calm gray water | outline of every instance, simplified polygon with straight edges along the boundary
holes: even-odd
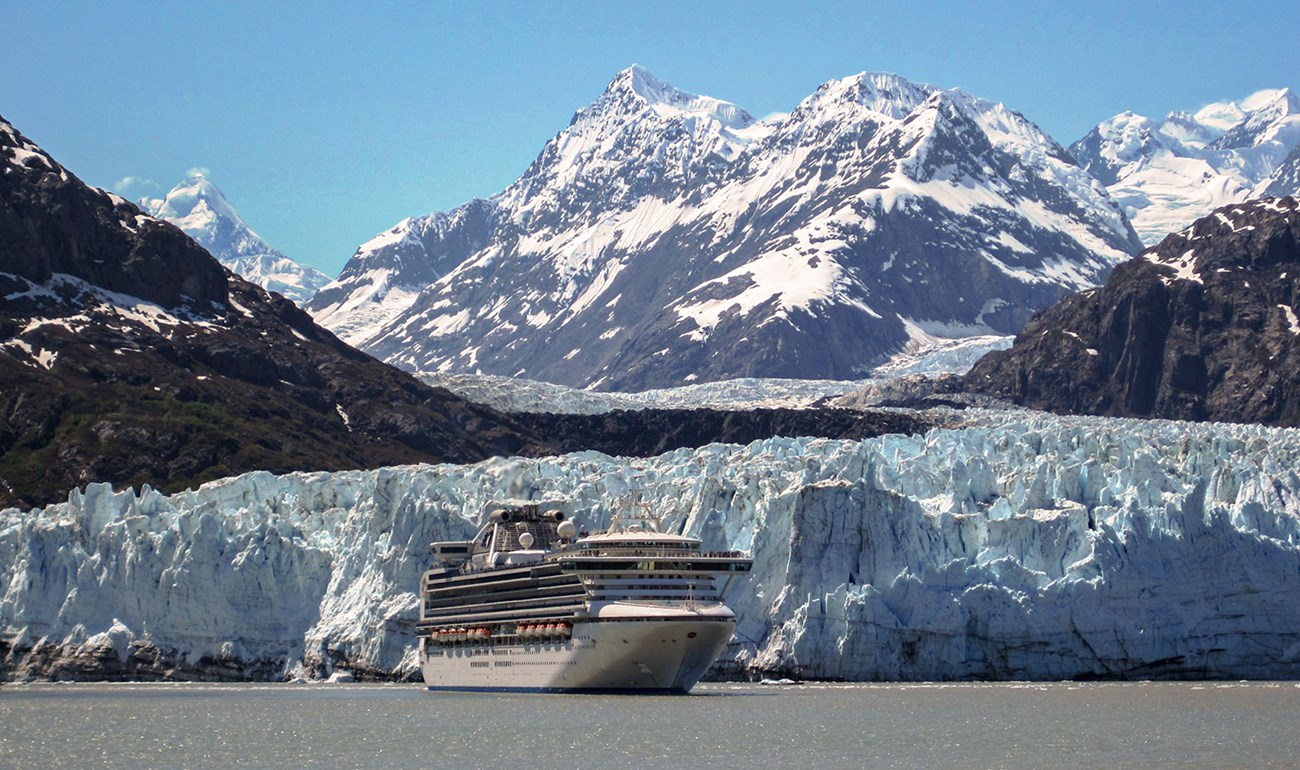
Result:
[[[856,685],[701,685],[689,696],[609,696],[428,693],[418,685],[335,685],[81,684],[0,686],[0,767],[254,767],[585,768],[730,767],[1029,768],[1048,767],[1167,768],[1300,767],[1300,683],[1240,683]]]

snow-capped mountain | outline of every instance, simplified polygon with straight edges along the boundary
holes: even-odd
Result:
[[[1032,313],[1068,291],[1092,285],[1140,244],[1104,189],[1036,126],[1002,105],[890,76],[864,74],[827,83],[786,116],[765,123],[727,102],[684,93],[632,66],[546,146],[523,176],[498,196],[450,212],[406,221],[362,247],[340,276],[307,307],[320,321],[363,349],[407,369],[514,375],[572,385],[633,390],[739,377],[854,378],[891,354],[942,337],[1016,331]]]
[[[0,511],[0,678],[324,678],[341,671],[363,676],[416,678],[417,581],[430,562],[429,541],[471,537],[488,502],[524,495],[567,502],[578,521],[596,530],[608,524],[611,504],[635,489],[671,530],[700,538],[707,550],[744,550],[754,557],[753,573],[728,591],[739,625],[723,661],[754,674],[847,680],[1004,680],[1094,678],[1297,679],[1300,667],[1300,437],[1295,430],[1000,412],[967,413],[964,427],[854,441],[772,438],[745,446],[717,444],[636,461],[590,453],[538,460],[498,459],[472,465],[427,465],[325,474],[247,474],[169,496],[94,485],[44,509]]]
[[[330,281],[329,277],[315,268],[295,262],[271,247],[246,225],[218,187],[203,174],[195,172],[161,198],[142,199],[139,204],[147,213],[175,224],[206,249],[223,264],[246,279],[271,291],[277,292],[300,305],[310,299],[318,289]]]
[[[1076,160],[1104,183],[1132,222],[1144,244],[1150,245],[1220,206],[1264,195],[1276,197],[1300,192],[1300,180],[1280,170],[1300,142],[1300,98],[1289,89],[1262,90],[1239,102],[1214,103],[1193,114],[1174,111],[1158,122],[1128,111],[1102,123],[1069,148]]]
[[[497,208],[494,201],[474,200],[449,212],[441,212],[418,218],[408,218],[360,246],[335,280],[322,287],[306,306],[318,321],[350,344],[359,345],[380,328],[411,305],[422,288],[435,282],[488,243],[495,228]]]

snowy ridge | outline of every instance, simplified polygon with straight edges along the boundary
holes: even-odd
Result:
[[[336,279],[323,287],[306,307],[319,323],[353,346],[362,347],[373,334],[409,308],[423,287],[440,278],[484,244],[496,222],[498,205],[492,200],[476,200],[448,212],[439,212],[423,217],[406,219],[360,246]]]
[[[1182,248],[1176,247],[1162,251],[1150,249],[1142,253],[1141,257],[1153,263],[1173,268],[1173,273],[1162,281],[1167,285],[1176,280],[1181,280],[1203,283],[1208,266],[1204,263],[1198,245],[1207,239],[1220,239],[1227,235],[1253,231],[1260,212],[1283,214],[1293,213],[1300,209],[1300,203],[1295,196],[1270,200],[1268,199],[1246,202],[1238,206],[1227,206],[1213,213],[1213,215],[1168,236],[1167,244],[1181,244]],[[1231,268],[1215,267],[1220,272]]]
[[[0,116],[0,134],[4,134],[4,141],[0,143],[0,149],[6,166],[29,167],[33,164],[57,173],[60,179],[65,181],[69,178],[67,171],[45,151],[24,137],[7,121]],[[3,173],[10,173],[10,168],[4,168]]]
[[[217,186],[202,173],[194,172],[160,199],[142,199],[139,205],[148,213],[178,226],[232,271],[270,291],[274,291],[301,305],[311,298],[318,289],[329,282],[329,277],[315,268],[295,262],[271,247],[245,223]]]
[[[63,312],[76,311],[69,314],[30,319],[2,348],[22,344],[22,335],[44,326],[62,326],[75,334],[92,323],[130,337],[135,323],[170,336],[194,327],[213,327],[220,319],[216,311],[224,310],[217,307],[196,308],[188,306],[170,309],[153,302],[99,287],[71,275],[56,273],[45,283],[37,284],[19,276],[0,272],[3,277],[19,282],[27,287],[22,291],[8,293],[4,298],[8,303],[20,298],[37,299],[49,305],[61,305]],[[238,304],[230,300],[230,308],[238,312]]]
[[[747,377],[851,379],[917,343],[909,322],[957,330],[956,336],[1007,334],[1064,292],[1091,286],[1139,244],[1105,190],[1034,124],[1002,105],[888,75],[866,73],[828,83],[786,115],[762,123],[729,103],[681,92],[635,66],[617,75],[603,94],[548,143],[521,179],[480,207],[475,223],[425,233],[422,223],[465,217],[459,211],[407,221],[362,248],[337,281],[308,306],[318,320],[378,357],[413,371],[506,375],[602,389],[640,390]]]
[[[121,661],[153,648],[183,664],[257,662],[269,676],[329,675],[339,668],[414,677],[415,585],[428,560],[428,542],[470,535],[485,503],[512,496],[570,500],[583,524],[600,527],[609,502],[636,488],[672,530],[700,536],[706,549],[740,549],[754,554],[754,574],[727,597],[740,618],[729,660],[755,671],[812,678],[916,680],[1123,677],[1295,678],[1300,672],[1300,435],[1291,430],[990,412],[973,414],[971,427],[853,442],[788,438],[679,451],[648,460],[623,460],[592,453],[542,460],[496,460],[469,466],[418,466],[328,474],[248,474],[175,495],[118,493],[96,484],[45,510],[0,512],[0,629],[12,647],[14,671],[39,675],[42,660],[98,659],[106,654]]]
[[[1174,111],[1158,122],[1127,111],[1104,122],[1069,148],[1081,164],[1102,181],[1132,222],[1144,244],[1150,245],[1216,208],[1265,194],[1278,196],[1300,192],[1278,179],[1285,159],[1300,143],[1300,98],[1289,89],[1261,90],[1239,102],[1210,104],[1193,115]]]

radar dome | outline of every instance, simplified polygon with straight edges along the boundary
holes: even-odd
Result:
[[[567,520],[561,522],[557,528],[557,533],[561,538],[570,539],[576,535],[576,527],[572,521]]]
[[[534,542],[534,536],[528,532],[524,532],[519,537],[519,542],[523,549],[530,549]]]

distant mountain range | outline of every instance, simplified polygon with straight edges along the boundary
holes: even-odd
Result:
[[[245,223],[217,186],[202,173],[193,173],[161,198],[147,198],[140,201],[141,208],[147,213],[175,224],[207,250],[223,264],[242,277],[270,291],[274,291],[301,305],[313,296],[319,288],[330,282],[329,276],[312,267],[295,262],[270,246]]]
[[[402,222],[361,246],[334,281],[277,253],[250,230],[208,178],[192,176],[161,199],[141,201],[146,210],[177,224],[236,272],[305,306],[318,322],[365,351],[407,370],[513,376],[597,389],[634,391],[741,377],[850,378],[862,376],[890,360],[951,338],[1016,333],[1035,312],[1069,293],[1097,285],[1121,260],[1223,204],[1300,193],[1300,96],[1281,88],[1154,120],[1127,112],[1105,121],[1066,150],[1016,112],[957,90],[942,90],[891,75],[864,74],[827,83],[787,115],[759,121],[734,104],[677,90],[636,65],[618,74],[595,103],[580,109],[516,182],[496,196]]]
[[[1128,111],[1105,121],[1069,148],[1076,160],[1104,184],[1132,222],[1144,244],[1152,245],[1219,206],[1261,196],[1277,197],[1300,192],[1300,97],[1288,89],[1260,91],[1238,102],[1214,103],[1193,114],[1174,111],[1158,122]]]
[[[1217,210],[1117,268],[1102,287],[1070,296],[1029,323],[1009,350],[989,353],[965,377],[966,387],[1035,408],[1068,413],[1300,426],[1300,203],[1289,197],[1232,204]]]
[[[786,116],[760,122],[734,104],[681,92],[634,66],[619,74],[595,103],[580,110],[517,181],[500,194],[446,212],[405,220],[360,248],[339,276],[307,305],[317,320],[359,347],[406,369],[512,375],[602,389],[634,390],[745,376],[840,378],[860,375],[893,354],[944,337],[1018,330],[1036,309],[1099,281],[1141,243],[1105,189],[1035,125],[1003,105],[887,75],[865,74],[827,83]]]

